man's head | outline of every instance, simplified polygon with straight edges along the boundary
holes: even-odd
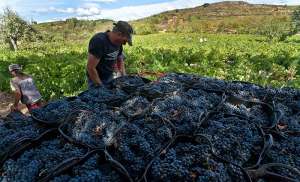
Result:
[[[17,64],[11,64],[11,66],[10,64],[8,68],[10,73],[14,76],[18,75],[16,74],[18,73],[22,70],[21,66]]]
[[[128,42],[129,45],[132,46],[132,39],[133,29],[131,25],[127,22],[123,21],[119,21],[116,23],[114,23],[114,26],[112,31],[117,34],[117,36],[116,41],[121,44],[124,45]]]

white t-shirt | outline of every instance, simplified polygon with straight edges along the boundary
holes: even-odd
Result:
[[[41,99],[41,95],[39,91],[37,89],[32,78],[31,77],[27,77],[23,79],[21,79],[17,77],[16,77],[12,79],[11,79],[10,83],[12,91],[20,91],[22,95],[21,100],[22,103],[25,104],[31,104],[35,103]]]

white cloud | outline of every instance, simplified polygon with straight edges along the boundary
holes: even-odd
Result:
[[[15,9],[15,8],[18,4],[19,2],[20,4],[21,0],[9,0],[11,1],[4,0],[0,0],[0,9],[2,9],[8,7]]]
[[[70,14],[74,14],[80,19],[99,19],[103,18],[117,20],[132,20],[141,18],[145,17],[165,11],[176,9],[188,8],[203,4],[198,0],[178,0],[174,1],[147,5],[131,6],[123,7],[115,9],[102,9],[95,3],[87,3],[83,4],[81,8],[58,8],[52,7],[45,9],[41,9],[34,11],[39,13],[52,12]],[[115,1],[113,0],[96,0],[99,1]]]
[[[99,15],[101,12],[100,8],[91,6],[87,7],[86,5],[85,7],[79,8],[58,8],[52,7],[44,9],[40,9],[33,12],[42,13],[51,12],[58,13],[71,14],[75,14],[75,16],[92,16]]]
[[[119,0],[80,0],[76,1],[68,0],[6,0],[0,0],[0,8],[2,9],[7,6],[8,6],[17,11],[22,16],[28,19],[36,19],[40,22],[53,20],[55,18],[66,19],[64,18],[77,17],[83,19],[99,19],[103,18],[117,20],[133,20],[142,18],[170,10],[188,8],[199,6],[205,3],[221,2],[218,0],[171,0],[166,2],[160,3],[142,5],[130,6],[124,4],[124,6],[119,8],[109,9],[102,8],[101,6],[105,7],[105,3],[115,3]],[[244,0],[247,2],[257,4],[279,4],[296,5],[300,5],[300,0]]]
[[[85,0],[83,1],[90,2],[99,2],[110,3],[115,2],[118,0]]]
[[[209,2],[210,3],[217,2],[219,1],[212,0],[208,1],[198,0],[175,0],[175,1],[160,3],[146,5],[132,6],[123,7],[115,9],[103,9],[99,15],[95,15],[82,17],[78,17],[78,18],[85,19],[99,19],[104,18],[116,20],[123,20],[127,21],[130,20],[134,20],[142,18],[156,14],[166,11],[177,9],[191,8],[194,7],[199,6],[205,3]],[[299,5],[300,1],[298,0],[246,0],[247,2],[255,4],[280,4]],[[238,1],[240,0],[235,0]]]
[[[37,12],[34,10],[42,10],[46,8],[44,7],[54,7],[61,6],[64,2],[64,0],[20,0],[0,0],[0,14],[3,9],[3,8],[8,7],[16,11],[20,15],[24,18],[28,20],[31,19],[36,19],[36,17],[37,15],[32,12]]]
[[[133,20],[146,17],[166,11],[177,9],[189,8],[201,5],[203,4],[203,2],[198,0],[175,0],[175,1],[160,3],[150,4],[146,5],[132,6],[123,7],[115,9],[103,9],[100,15],[95,15],[82,17],[78,17],[78,18],[85,19],[99,19],[104,18],[116,20]]]
[[[98,3],[94,3],[88,2],[89,3],[85,3],[81,6],[87,8],[95,7],[100,8],[100,5]]]

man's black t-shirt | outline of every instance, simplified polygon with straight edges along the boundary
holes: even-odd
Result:
[[[100,60],[96,68],[97,71],[101,81],[105,84],[111,80],[113,76],[113,67],[116,63],[117,57],[121,55],[123,50],[123,47],[118,45],[114,45],[109,39],[107,32],[101,32],[103,33],[98,33],[94,35],[91,39],[89,43],[88,52],[93,55]]]

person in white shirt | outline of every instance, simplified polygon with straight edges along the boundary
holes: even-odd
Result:
[[[23,73],[22,70],[21,66],[17,64],[12,64],[10,65],[9,66],[9,71],[12,75],[12,79],[10,80],[10,84],[11,88],[14,93],[15,96],[14,103],[11,108],[12,111],[20,111],[19,105],[18,105],[20,101],[27,106],[28,110],[30,111],[37,108],[41,107],[41,99],[42,97],[40,93],[35,85],[32,77]]]

